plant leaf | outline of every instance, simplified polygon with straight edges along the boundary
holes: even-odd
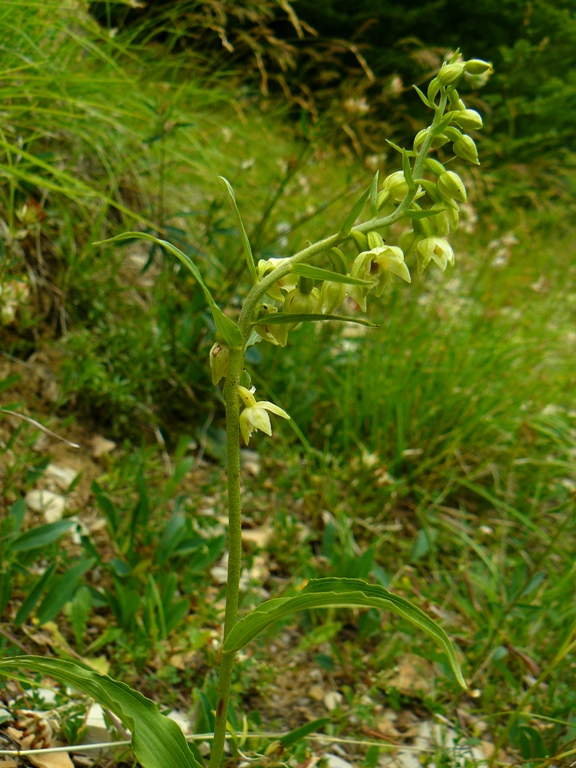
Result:
[[[240,231],[245,257],[249,271],[254,281],[257,282],[257,272],[251,247],[235,198],[234,192],[232,186],[224,176],[217,177],[222,180],[225,185],[234,210],[235,212]]]
[[[286,749],[312,733],[316,732],[318,729],[331,722],[331,718],[327,717],[323,717],[312,721],[302,726],[291,731],[278,740]]]
[[[54,542],[64,533],[76,524],[74,520],[66,519],[37,527],[22,534],[13,539],[10,543],[10,549],[15,552],[22,552],[46,546]]]
[[[404,211],[404,215],[408,218],[412,220],[416,220],[423,219],[435,216],[441,213],[447,209],[445,208],[440,208],[433,210],[429,209],[427,210],[408,210]]]
[[[442,628],[431,619],[423,611],[406,599],[390,592],[382,586],[369,584],[359,579],[337,578],[324,578],[310,581],[298,596],[269,600],[259,606],[251,613],[239,621],[231,630],[224,644],[223,651],[227,653],[234,653],[240,650],[266,628],[277,620],[300,610],[333,606],[358,606],[375,607],[395,613],[406,619],[436,640],[446,653],[453,671],[459,683],[463,688],[467,687],[461,672],[455,651],[449,638]]]
[[[95,559],[87,559],[77,563],[66,572],[53,581],[37,612],[37,617],[40,625],[52,620],[73,597],[78,583],[80,579],[95,563]]]
[[[376,218],[378,211],[377,201],[378,195],[378,186],[379,170],[377,170],[374,177],[370,187],[370,212],[372,218]]]
[[[425,105],[432,109],[436,108],[435,107],[435,106],[416,85],[411,86],[413,87]]]
[[[240,330],[234,322],[223,313],[216,303],[204,281],[199,270],[191,259],[179,249],[167,241],[157,238],[149,233],[133,231],[121,234],[103,241],[98,241],[93,245],[100,245],[134,239],[143,239],[160,245],[179,260],[182,264],[188,268],[200,285],[210,308],[218,333],[227,344],[232,347],[242,347],[242,338]]]
[[[301,314],[279,313],[270,313],[259,317],[258,319],[252,322],[252,325],[259,325],[282,324],[305,322],[334,321],[355,323],[368,327],[375,328],[379,326],[366,320],[346,316],[342,316],[318,314]]]
[[[407,151],[403,149],[402,154],[402,164],[403,168],[404,178],[410,190],[412,190],[416,187],[414,180],[409,156]]]
[[[339,233],[344,236],[348,236],[356,220],[362,211],[370,193],[371,189],[371,184],[357,201],[346,218]]]
[[[321,268],[306,264],[295,264],[291,271],[297,275],[315,280],[321,280],[352,285],[367,286],[372,286],[374,281],[368,281],[348,275],[342,274]]]
[[[19,609],[14,620],[14,626],[18,627],[25,621],[33,610],[47,586],[51,580],[55,572],[57,565],[55,561],[40,577],[32,588]]]
[[[391,141],[387,139],[386,138],[386,142],[393,148],[398,152],[402,154],[406,151],[409,157],[414,157],[416,156],[416,152],[410,150],[406,150],[400,147]]]
[[[180,728],[176,723],[160,713],[155,703],[132,689],[127,685],[87,669],[74,662],[31,656],[19,656],[0,661],[0,670],[15,670],[24,669],[54,678],[91,696],[104,708],[109,710],[119,718],[123,725],[132,732],[132,748],[136,757],[145,768],[201,768],[200,764],[195,760]]]

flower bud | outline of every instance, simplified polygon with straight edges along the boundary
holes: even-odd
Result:
[[[368,246],[367,242],[367,238],[365,234],[355,229],[350,230],[350,234],[360,252],[366,250]]]
[[[367,234],[368,245],[369,251],[375,248],[384,247],[385,244],[384,241],[379,233],[374,231],[372,231]]]
[[[414,151],[418,152],[420,148],[426,139],[430,129],[424,129],[419,131],[414,140],[413,147]],[[431,147],[433,149],[439,148],[448,142],[449,138],[442,133],[441,134],[435,135],[432,140]]]
[[[302,293],[298,288],[288,293],[284,301],[283,312],[291,314],[319,314],[321,309],[321,299],[319,289],[314,287],[309,293]],[[296,327],[298,323],[280,326],[289,329]]]
[[[463,62],[456,62],[451,64],[445,65],[440,69],[436,76],[443,86],[448,86],[452,85],[459,80],[466,70],[466,64]]]
[[[408,194],[409,188],[402,171],[398,171],[385,178],[383,185],[383,191],[385,190],[389,192],[391,200],[395,202],[401,202],[406,196]]]
[[[440,162],[433,158],[427,158],[425,161],[425,167],[433,173],[436,177],[440,177],[445,172],[445,168]]]
[[[285,324],[257,324],[253,327],[262,339],[276,346],[286,347],[287,342],[289,326]],[[263,304],[258,307],[256,317],[257,319],[262,316],[268,314],[274,314],[279,311],[275,305]]]
[[[347,288],[346,284],[327,281],[323,281],[320,291],[320,299],[322,312],[329,315],[334,314],[341,305],[346,297]]]
[[[492,65],[488,62],[481,60],[473,59],[468,61],[464,64],[466,72],[472,75],[480,75],[487,74],[489,75],[493,73],[493,69]]]
[[[476,146],[473,140],[468,135],[462,135],[458,140],[453,142],[453,149],[455,154],[463,159],[479,166],[478,154]]]
[[[445,207],[443,203],[436,203],[432,206],[432,210],[436,210],[440,209],[438,215],[431,218],[431,220],[436,230],[436,234],[440,237],[448,235],[450,231],[450,224],[447,216]]]
[[[461,127],[466,130],[479,130],[483,125],[482,117],[477,111],[469,109],[464,109],[456,114],[454,121]]]
[[[399,241],[399,245],[405,255],[410,255],[416,248],[419,242],[423,239],[422,234],[413,230],[408,230],[400,235]]]
[[[229,351],[230,353],[229,347],[222,345],[217,342],[212,347],[209,354],[209,360],[213,384],[216,385],[220,380],[226,376],[228,367]]]
[[[437,183],[437,189],[440,196],[444,201],[457,200],[461,202],[466,202],[467,196],[465,187],[460,177],[454,171],[447,171],[440,176]]]
[[[459,214],[457,206],[456,208],[450,207],[445,211],[445,215],[448,221],[449,225],[452,230],[457,230],[459,225]]]

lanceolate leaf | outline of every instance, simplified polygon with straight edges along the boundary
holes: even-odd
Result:
[[[133,690],[127,685],[91,671],[76,663],[62,660],[50,659],[34,656],[20,656],[0,661],[0,671],[19,670],[26,670],[46,676],[50,676],[67,685],[86,693],[118,717],[124,726],[132,732],[132,748],[137,759],[145,768],[201,768],[191,751],[179,726],[174,722],[160,713],[155,703]]]
[[[435,106],[424,94],[416,85],[413,85],[413,87],[425,105],[433,109]]]
[[[331,718],[327,717],[323,717],[310,722],[302,726],[291,731],[279,739],[279,740],[285,749],[297,743],[304,738],[320,729],[331,722]]]
[[[370,211],[372,218],[376,218],[378,211],[377,201],[378,195],[378,185],[379,171],[377,170],[371,184],[370,191]]]
[[[347,316],[342,316],[318,314],[302,314],[280,313],[274,314],[272,313],[260,316],[257,320],[252,322],[252,325],[289,324],[303,322],[333,321],[354,323],[373,328],[380,326],[365,320]]]
[[[406,217],[412,220],[416,220],[423,219],[435,216],[441,213],[447,209],[445,208],[439,208],[432,210],[407,210],[403,213]]]
[[[370,194],[371,186],[369,186],[358,200],[346,218],[343,224],[340,232],[343,236],[347,236],[352,228],[358,217],[362,211]]]
[[[372,286],[374,281],[367,281],[362,279],[320,268],[306,264],[295,264],[291,271],[297,275],[315,280],[321,280],[352,285],[367,286]]]
[[[63,534],[77,523],[71,519],[67,519],[36,527],[19,535],[12,540],[9,545],[10,549],[15,552],[19,552],[28,551],[46,546],[54,542]]]
[[[248,268],[255,283],[257,280],[257,274],[251,247],[235,198],[233,188],[226,178],[220,176],[219,178],[224,182],[235,213],[240,231],[244,252]]]
[[[461,672],[454,648],[445,631],[421,610],[406,599],[392,593],[380,586],[368,584],[358,579],[327,578],[310,581],[298,596],[269,600],[256,608],[253,612],[238,622],[233,628],[225,641],[223,649],[225,653],[234,653],[243,648],[261,632],[277,620],[304,609],[319,608],[332,606],[375,607],[398,614],[431,636],[443,649],[447,655],[456,678],[463,688],[467,687]]]
[[[142,239],[153,242],[162,247],[178,259],[182,264],[188,268],[200,285],[210,308],[219,335],[230,347],[238,347],[242,345],[242,337],[240,331],[235,323],[223,313],[216,303],[195,264],[187,255],[170,243],[145,232],[127,232],[106,240],[93,243],[98,245],[135,239]]]

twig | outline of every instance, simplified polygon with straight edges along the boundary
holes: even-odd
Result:
[[[20,413],[6,409],[0,408],[0,413],[16,417],[21,419],[31,424],[45,433],[50,436],[63,442],[69,446],[75,448],[79,448],[79,445],[62,437],[32,418]]]

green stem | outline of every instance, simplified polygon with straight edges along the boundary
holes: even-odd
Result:
[[[239,417],[240,408],[237,391],[244,364],[244,349],[231,349],[228,364],[228,369],[224,391],[226,410],[228,507],[229,513],[228,536],[228,569],[225,618],[223,643],[236,622],[238,613],[239,592],[242,552],[241,524]],[[209,768],[219,768],[223,757],[226,733],[228,707],[235,654],[223,654],[220,670],[213,746],[210,759]]]

